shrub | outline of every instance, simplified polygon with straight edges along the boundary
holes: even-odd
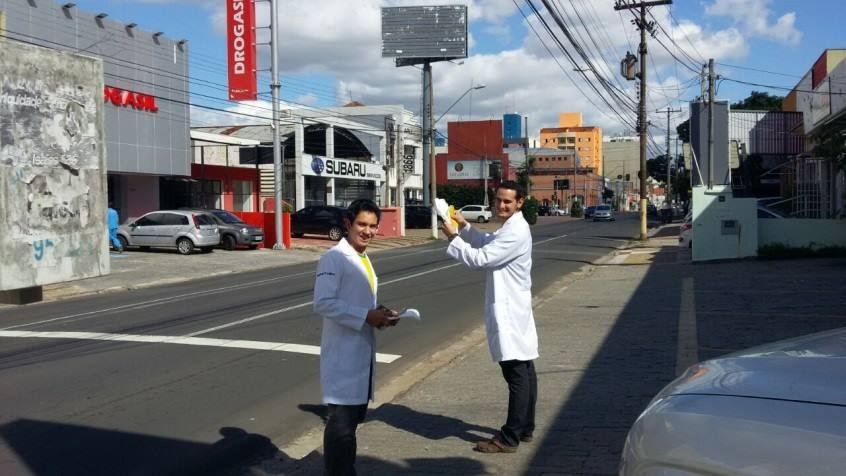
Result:
[[[538,213],[538,203],[537,199],[533,197],[530,197],[526,199],[522,208],[522,212],[526,220],[530,225],[534,225],[537,221]]]
[[[570,216],[578,218],[583,216],[583,210],[582,206],[580,202],[574,200],[570,208]]]

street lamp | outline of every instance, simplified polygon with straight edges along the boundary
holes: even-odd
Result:
[[[436,120],[431,123],[431,129],[427,132],[429,136],[429,141],[431,145],[429,149],[430,155],[429,159],[430,169],[430,185],[429,183],[432,210],[431,215],[431,230],[433,239],[438,237],[437,222],[437,217],[434,205],[436,198],[436,168],[434,148],[435,126],[447,113],[471,91],[485,88],[486,84],[478,84],[469,88],[440,115]]]

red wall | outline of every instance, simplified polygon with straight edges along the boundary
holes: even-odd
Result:
[[[466,161],[482,161],[486,156],[489,163],[499,162],[503,179],[507,179],[511,174],[508,161],[508,155],[503,153],[502,120],[485,120],[483,121],[472,121],[450,122],[448,126],[448,153],[436,155],[436,162],[437,184],[442,185],[448,184],[453,185],[477,187],[481,186],[483,181],[479,179],[461,180],[447,180],[447,162],[459,160]],[[495,186],[497,181],[489,180],[489,186]]]
[[[229,211],[233,210],[233,181],[247,181],[251,182],[253,211],[259,211],[258,180],[258,174],[257,170],[253,168],[235,167],[229,167],[212,165],[192,164],[192,178],[196,180],[218,180],[222,182],[222,208]]]

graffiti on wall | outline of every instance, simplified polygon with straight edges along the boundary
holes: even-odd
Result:
[[[13,258],[0,264],[0,289],[11,289],[102,274],[102,252],[105,237],[98,237],[98,231],[105,228],[105,179],[102,143],[102,75],[100,61],[42,48],[2,41],[0,45],[0,134],[0,224],[7,232],[0,239],[0,253]]]

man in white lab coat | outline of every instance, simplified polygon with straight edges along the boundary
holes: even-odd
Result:
[[[368,402],[372,399],[375,356],[374,329],[395,326],[397,313],[377,304],[377,278],[366,252],[367,246],[377,233],[381,210],[372,200],[361,199],[353,202],[348,208],[347,236],[322,256],[318,264],[314,290],[314,311],[323,318],[320,370],[323,402],[328,405],[328,417],[324,433],[324,462],[326,475],[355,475],[356,439],[356,428],[364,419]]]
[[[487,441],[478,442],[475,450],[486,453],[508,453],[516,451],[519,443],[531,441],[535,425],[535,408],[537,396],[537,378],[533,362],[538,356],[538,339],[533,316],[531,291],[532,239],[529,226],[521,211],[525,198],[522,188],[515,181],[503,181],[496,190],[495,210],[497,218],[504,223],[494,233],[484,233],[473,228],[459,213],[455,214],[459,229],[449,220],[444,221],[443,230],[450,242],[446,252],[472,269],[484,270],[487,274],[485,292],[485,320],[489,349],[493,359],[498,362],[509,389],[509,402],[507,419],[500,432]]]

